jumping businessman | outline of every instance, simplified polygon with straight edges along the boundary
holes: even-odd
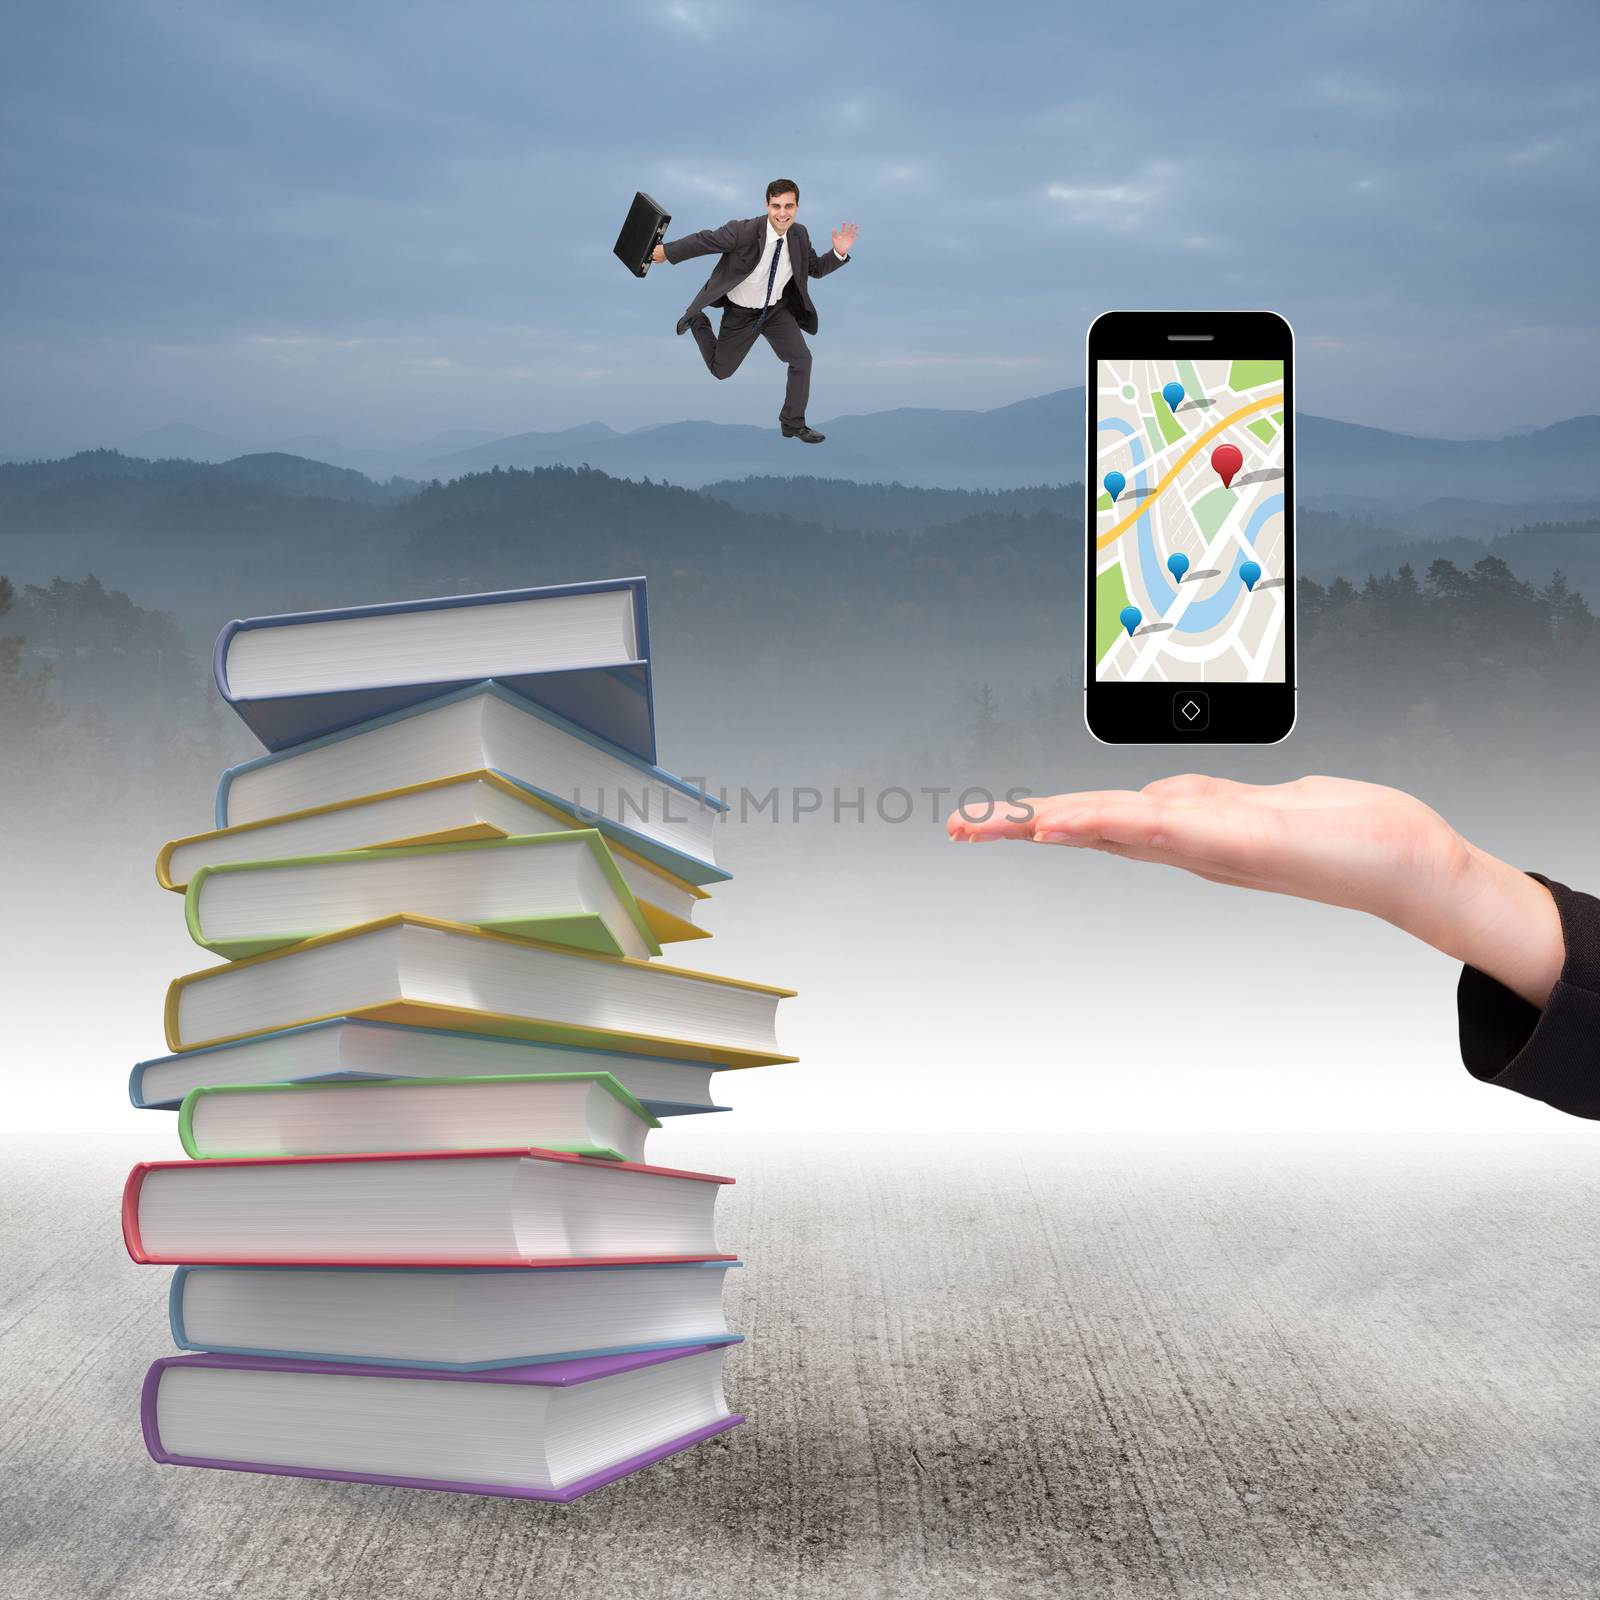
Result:
[[[759,334],[763,334],[780,360],[788,364],[788,380],[779,422],[783,436],[819,444],[826,436],[808,427],[805,419],[812,359],[803,333],[816,334],[819,321],[808,291],[808,278],[823,276],[847,262],[859,231],[855,224],[846,222],[832,234],[833,251],[819,258],[804,227],[795,221],[799,200],[798,186],[789,179],[776,179],[766,187],[766,216],[726,222],[721,228],[704,230],[656,246],[651,260],[673,264],[698,256],[721,253],[719,262],[676,326],[679,335],[691,330],[710,372],[720,380],[735,373]],[[723,307],[720,329],[714,334],[704,307]]]

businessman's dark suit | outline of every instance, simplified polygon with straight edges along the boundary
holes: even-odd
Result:
[[[1563,968],[1542,1011],[1475,967],[1464,967],[1458,986],[1458,1018],[1463,1062],[1474,1077],[1539,1099],[1557,1109],[1585,1118],[1600,1119],[1600,899],[1531,873],[1552,892],[1561,922],[1565,953]]]
[[[756,270],[765,255],[768,219],[764,216],[730,221],[718,229],[703,230],[663,244],[665,259],[673,264],[698,256],[721,252],[721,259],[684,314],[709,369],[718,379],[733,375],[751,347],[759,327],[777,356],[788,364],[788,381],[780,421],[786,429],[804,427],[812,356],[802,334],[815,334],[820,323],[809,293],[809,279],[826,275],[846,263],[830,249],[819,257],[803,224],[792,222],[784,236],[792,277],[763,322],[758,312],[732,303],[725,296]],[[719,332],[714,334],[704,311],[709,305],[724,308]]]

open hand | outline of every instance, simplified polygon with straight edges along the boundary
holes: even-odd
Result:
[[[832,245],[841,256],[847,256],[859,234],[859,228],[852,222],[845,222],[832,233]]]
[[[1366,911],[1495,976],[1536,1005],[1542,1005],[1562,966],[1563,943],[1553,899],[1542,885],[1469,843],[1425,803],[1397,789],[1319,775],[1280,785],[1260,786],[1188,774],[1153,783],[1138,791],[1114,790],[1065,794],[1001,807],[987,820],[952,813],[946,829],[957,840],[1019,839],[1092,848],[1131,859],[1175,866],[1212,881]]]

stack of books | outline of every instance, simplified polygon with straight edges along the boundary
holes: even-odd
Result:
[[[134,1261],[174,1265],[169,1319],[180,1355],[156,1360],[145,1381],[141,1421],[156,1461],[566,1502],[738,1424],[723,1396],[723,1280],[736,1258],[717,1251],[712,1212],[724,1178],[645,1163],[645,1141],[666,1117],[714,1112],[717,1073],[778,1061],[774,1012],[789,991],[666,965],[662,945],[706,937],[692,920],[708,886],[729,877],[712,860],[718,800],[656,766],[644,580],[633,579],[236,621],[217,640],[216,684],[269,751],[221,775],[214,831],[169,842],[156,862],[197,943],[225,960],[172,982],[166,1000],[167,1055],[134,1066],[129,1093],[136,1107],[175,1110],[185,1159],[140,1163],[124,1189],[123,1234]]]

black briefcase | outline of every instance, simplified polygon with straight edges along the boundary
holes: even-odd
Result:
[[[672,218],[649,195],[637,191],[614,248],[614,253],[633,274],[641,278],[646,275],[654,248],[663,238]]]

